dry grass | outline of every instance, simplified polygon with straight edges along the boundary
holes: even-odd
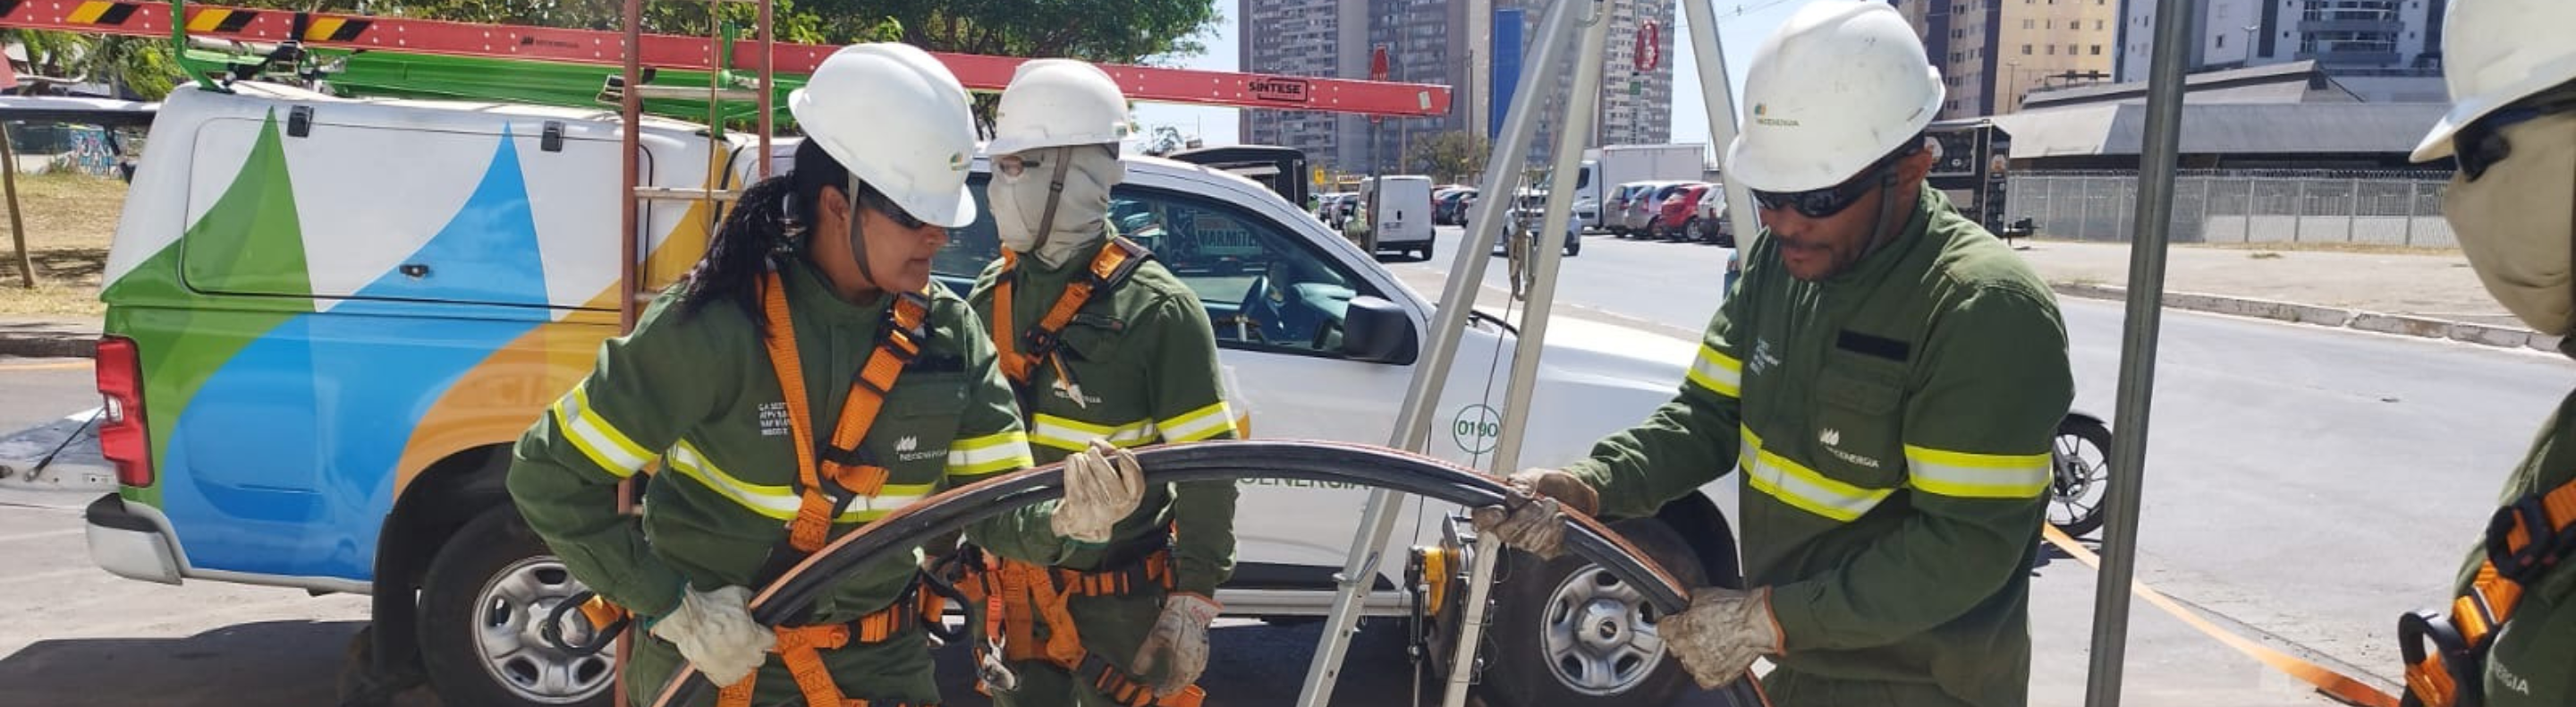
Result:
[[[0,316],[98,317],[105,307],[96,300],[108,249],[126,194],[126,185],[120,180],[72,174],[19,175],[18,180],[20,213],[37,283],[35,290],[24,289],[13,244],[0,241]]]

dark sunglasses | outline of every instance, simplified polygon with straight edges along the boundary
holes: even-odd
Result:
[[[898,226],[908,230],[920,230],[929,224],[912,216],[888,198],[872,189],[862,189],[860,199],[862,205],[887,217],[896,222]]]
[[[2450,152],[2460,158],[2460,173],[2468,176],[2468,181],[2476,181],[2497,163],[2504,163],[2504,157],[2514,156],[2514,143],[2504,140],[2504,129],[2551,114],[2561,114],[2576,107],[2576,101],[2562,101],[2551,106],[2528,106],[2524,108],[2505,108],[2465,126],[2450,138]]]
[[[1873,163],[1859,174],[1843,183],[1818,189],[1798,192],[1775,192],[1752,190],[1751,194],[1762,209],[1771,211],[1792,210],[1810,219],[1830,218],[1844,211],[1878,185],[1879,180],[1894,162],[1921,150],[1920,139],[1908,141],[1908,146],[1895,151]]]

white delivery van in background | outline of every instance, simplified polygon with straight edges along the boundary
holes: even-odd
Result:
[[[1392,251],[1411,254],[1422,260],[1430,260],[1434,254],[1432,179],[1419,175],[1391,175],[1375,179],[1365,190],[1364,208],[1375,227],[1371,250],[1375,252]]]

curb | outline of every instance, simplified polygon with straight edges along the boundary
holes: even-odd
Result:
[[[95,358],[99,332],[39,325],[29,329],[16,329],[0,322],[0,356],[36,358]]]
[[[2516,327],[2498,326],[2232,296],[2167,291],[2163,296],[2163,305],[2169,308],[2434,339],[2445,339],[2505,348],[2524,348],[2555,352],[2560,338]],[[2092,299],[2125,300],[2127,291],[2122,287],[2087,283],[2052,283],[2051,287],[2060,295]]]

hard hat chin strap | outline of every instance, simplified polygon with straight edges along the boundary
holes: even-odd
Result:
[[[870,289],[884,290],[874,279],[862,222],[860,195],[861,181],[852,173],[844,186],[847,219],[846,238],[863,284]]]
[[[1033,254],[1039,252],[1047,243],[1051,235],[1053,221],[1061,201],[1070,164],[1072,153],[1071,148],[1058,147],[1050,149],[1050,159],[1053,163],[1046,200],[1029,252]]]

